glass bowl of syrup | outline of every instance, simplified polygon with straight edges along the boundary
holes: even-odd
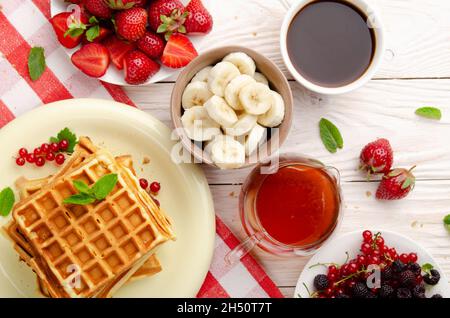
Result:
[[[339,171],[335,168],[327,166],[316,160],[293,154],[285,154],[274,160],[257,165],[247,178],[241,189],[239,207],[241,221],[248,238],[226,256],[227,262],[233,263],[250,251],[253,247],[258,246],[267,252],[281,256],[305,256],[313,253],[328,240],[336,229],[342,217],[341,205],[342,199]]]

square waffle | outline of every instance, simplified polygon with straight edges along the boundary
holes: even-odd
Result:
[[[91,154],[84,156],[73,156],[69,163],[42,188],[17,204],[13,211],[13,217],[20,231],[30,244],[35,255],[33,268],[41,279],[53,283],[58,297],[91,297],[101,293],[104,288],[122,276],[128,278],[143,265],[152,254],[152,250],[161,243],[174,238],[169,222],[147,192],[141,189],[137,179],[132,170],[118,164],[112,155],[105,149],[95,150]],[[61,204],[63,200],[76,192],[72,184],[74,180],[81,180],[91,185],[103,176],[110,173],[117,173],[119,178],[116,187],[105,200],[86,206]],[[85,138],[80,138],[80,144],[89,143]]]
[[[29,266],[32,267],[33,261],[33,252],[30,245],[18,228],[17,224],[13,219],[6,229],[6,234],[14,243],[14,247],[19,254],[20,258]],[[50,177],[32,180],[28,180],[22,177],[16,181],[16,185],[21,201],[38,191],[52,179]],[[127,280],[132,281],[153,275],[163,270],[155,254],[153,255]],[[38,275],[38,284],[41,294],[47,297],[53,297],[52,285],[47,282],[41,280]],[[97,297],[110,297],[112,288],[118,288],[118,283],[122,280],[116,279],[116,281],[105,287],[101,294],[97,295]],[[132,161],[129,156],[122,156],[115,159],[118,163],[134,171]]]

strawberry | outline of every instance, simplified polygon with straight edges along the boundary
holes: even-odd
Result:
[[[97,43],[91,43],[84,46],[73,54],[71,58],[73,64],[83,72],[88,75],[94,77],[99,77],[103,76],[106,72],[110,62],[109,53],[106,47],[101,44]]]
[[[390,171],[393,163],[393,152],[390,144],[388,140],[382,138],[370,143],[364,147],[360,155],[361,169],[367,171],[369,175],[371,174],[386,173]]]
[[[167,43],[162,56],[161,61],[165,66],[172,68],[180,68],[185,66],[191,62],[198,54],[195,48],[189,38],[184,35],[177,33],[172,35]]]
[[[125,57],[124,62],[124,66],[125,80],[127,83],[135,85],[145,83],[148,79],[159,71],[160,65],[152,60],[143,53],[137,50],[135,50],[128,53]]]
[[[51,23],[59,41],[64,47],[69,48],[73,48],[80,44],[83,36],[86,29],[86,25],[88,22],[87,17],[81,14],[80,20],[76,20],[75,16],[70,12],[64,12],[58,14],[51,18]]]
[[[149,57],[153,59],[157,59],[160,58],[164,50],[165,44],[165,43],[159,36],[154,33],[150,31],[147,31],[143,37],[137,41],[137,45],[139,49],[143,52]]]
[[[90,42],[88,35],[90,33],[86,32],[83,37],[82,42],[83,44],[87,44],[93,42],[98,43],[102,41],[112,34],[112,30],[108,28],[101,26],[94,26],[94,28],[98,28],[98,33],[96,33],[96,35]]]
[[[124,59],[127,53],[134,49],[135,49],[135,44],[131,42],[124,41],[118,38],[114,35],[112,35],[103,42],[104,46],[108,49],[110,56],[111,61],[115,66],[119,70],[123,69],[123,65]]]
[[[99,18],[106,19],[107,19],[111,18],[112,14],[112,9],[110,8],[105,0],[84,0],[84,3],[87,10],[93,15]]]
[[[189,13],[184,24],[188,34],[207,34],[212,30],[213,26],[213,21],[212,17],[208,11],[204,6],[201,0],[191,0],[187,6],[185,10]]]
[[[116,14],[116,21],[117,33],[124,38],[131,41],[135,41],[142,37],[145,34],[147,21],[147,11],[143,8],[137,7],[122,11]]]
[[[411,171],[416,167],[414,167],[409,170],[403,169],[396,169],[392,170],[384,176],[380,183],[376,193],[376,198],[380,200],[397,200],[406,197],[409,193],[414,187],[415,183],[415,177]]]
[[[175,30],[184,23],[185,16],[183,19],[184,5],[178,0],[156,0],[151,3],[148,10],[149,24],[152,30],[156,33],[162,22],[162,17],[165,21],[165,25],[173,25],[171,28]]]

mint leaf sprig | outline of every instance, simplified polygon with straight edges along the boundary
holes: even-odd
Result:
[[[15,197],[13,191],[10,187],[8,187],[3,189],[0,193],[0,215],[4,216],[8,216],[12,209],[14,205],[15,201]]]
[[[63,140],[67,140],[68,144],[69,144],[67,149],[64,151],[68,153],[68,154],[72,154],[77,143],[78,143],[76,134],[72,132],[69,128],[66,127],[59,132],[56,137],[52,137],[50,138],[50,142],[54,143],[58,143],[62,141]]]
[[[450,231],[450,214],[446,216],[445,216],[443,220],[444,225],[447,230]]]
[[[426,118],[430,119],[439,120],[442,118],[442,114],[441,110],[435,107],[421,107],[423,108],[418,108],[415,112],[416,115]]]
[[[431,274],[430,272],[434,267],[433,265],[429,263],[426,263],[421,266],[421,270],[425,273],[430,275]]]
[[[331,153],[336,153],[337,149],[342,149],[344,144],[343,138],[338,128],[330,121],[324,118],[322,118],[319,123],[320,136],[323,143],[326,149]]]
[[[90,187],[84,182],[80,180],[74,180],[73,184],[79,193],[73,195],[67,198],[63,202],[64,204],[85,205],[91,204],[97,201],[101,201],[105,199],[114,188],[117,183],[118,179],[118,174],[108,174],[99,179],[95,184]]]
[[[44,72],[46,68],[46,64],[44,52],[44,48],[40,47],[32,47],[29,53],[28,60],[28,69],[31,80],[34,81],[38,80],[42,75]]]

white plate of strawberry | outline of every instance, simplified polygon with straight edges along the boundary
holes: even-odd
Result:
[[[70,57],[73,64],[84,73],[89,76],[98,78],[106,82],[119,85],[144,85],[157,82],[166,79],[188,64],[199,54],[195,48],[212,29],[213,25],[213,19],[207,9],[207,5],[210,0],[66,0],[51,0],[51,22],[58,40]]]

